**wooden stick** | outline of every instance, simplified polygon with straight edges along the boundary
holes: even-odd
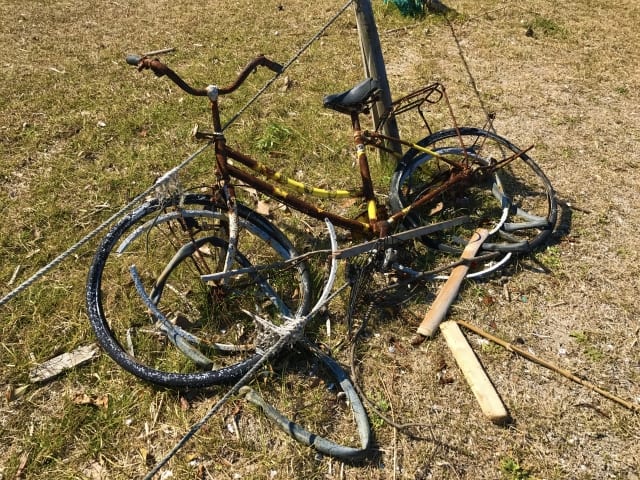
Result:
[[[175,47],[168,47],[170,48],[166,48],[158,50],[146,52],[142,55],[146,56],[150,56],[168,53],[175,51]]]
[[[449,277],[438,294],[417,330],[417,333],[423,337],[432,337],[437,330],[439,325],[446,316],[449,308],[455,299],[466,275],[469,269],[469,264],[466,262],[453,269]],[[488,236],[488,230],[479,227],[474,233],[469,242],[463,251],[461,258],[463,260],[468,260],[473,259],[483,243]]]
[[[98,355],[99,351],[96,343],[79,347],[70,352],[66,352],[51,359],[35,367],[29,374],[29,378],[31,382],[42,382],[50,380],[64,371],[73,368],[89,361]]]
[[[579,377],[567,370],[563,369],[548,361],[541,359],[530,353],[515,346],[510,343],[495,336],[481,329],[462,320],[458,320],[457,323],[477,334],[521,356],[555,372],[573,381],[590,389],[615,402],[633,411],[640,412],[640,405],[623,399]]]
[[[494,424],[503,425],[509,423],[511,419],[503,402],[495,388],[459,327],[455,321],[446,321],[440,325],[440,329],[456,361],[472,391],[482,411]]]

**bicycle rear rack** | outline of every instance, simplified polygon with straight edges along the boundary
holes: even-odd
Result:
[[[375,128],[376,132],[381,131],[385,124],[390,118],[395,117],[405,112],[416,109],[429,133],[432,133],[427,120],[423,111],[423,106],[426,104],[432,105],[438,103],[444,96],[444,86],[437,82],[414,91],[392,102],[390,109],[384,112]]]

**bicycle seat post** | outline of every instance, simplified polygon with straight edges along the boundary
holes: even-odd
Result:
[[[357,111],[351,111],[350,116],[352,124],[357,160],[362,181],[363,190],[363,194],[367,204],[368,218],[371,226],[374,227],[377,223],[377,206],[366,152],[366,148],[364,142],[363,133],[361,129],[359,117],[360,113]]]

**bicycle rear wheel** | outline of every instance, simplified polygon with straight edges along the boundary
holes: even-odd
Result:
[[[260,357],[260,332],[250,314],[254,313],[275,323],[282,322],[282,315],[294,316],[306,313],[310,302],[310,276],[305,262],[296,262],[284,267],[281,262],[296,257],[296,252],[284,234],[263,217],[242,205],[238,207],[239,226],[238,247],[230,269],[245,268],[249,273],[206,282],[200,276],[221,271],[228,251],[228,218],[223,208],[215,204],[205,195],[189,195],[163,203],[156,201],[146,203],[122,219],[107,235],[98,249],[88,275],[86,298],[90,322],[102,347],[125,370],[149,382],[168,387],[204,387],[234,380],[247,371]],[[146,305],[137,289],[130,269],[133,265],[138,273],[139,283],[152,306]],[[259,272],[250,269],[256,266],[263,267]]]
[[[493,264],[511,253],[527,253],[544,243],[553,231],[557,218],[557,206],[554,192],[550,182],[544,173],[532,159],[509,141],[491,132],[471,127],[463,127],[458,130],[454,129],[440,131],[421,140],[418,144],[434,153],[411,149],[402,158],[392,178],[390,193],[390,203],[394,213],[401,210],[446,182],[452,175],[451,163],[460,164],[467,162],[480,167],[488,167],[507,159],[517,157],[491,174],[470,184],[460,184],[452,187],[409,213],[404,222],[406,229],[467,214],[471,220],[460,227],[421,239],[427,247],[459,256],[475,228],[482,227],[490,230],[491,235],[481,248],[486,252],[498,252],[501,256],[492,260]],[[474,266],[476,273],[480,275],[492,270],[492,264]]]

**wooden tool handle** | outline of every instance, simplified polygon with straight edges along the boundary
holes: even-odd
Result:
[[[446,316],[448,310],[456,297],[469,268],[469,264],[462,264],[454,268],[424,318],[417,330],[417,333],[425,337],[432,337],[437,330],[439,325]],[[468,260],[473,259],[481,246],[488,236],[489,233],[487,229],[479,228],[474,233],[469,242],[462,252],[461,259]]]
[[[510,417],[503,402],[472,349],[460,329],[457,323],[453,321],[448,321],[440,324],[440,329],[456,361],[472,391],[483,413],[495,424],[504,425],[510,421]]]

